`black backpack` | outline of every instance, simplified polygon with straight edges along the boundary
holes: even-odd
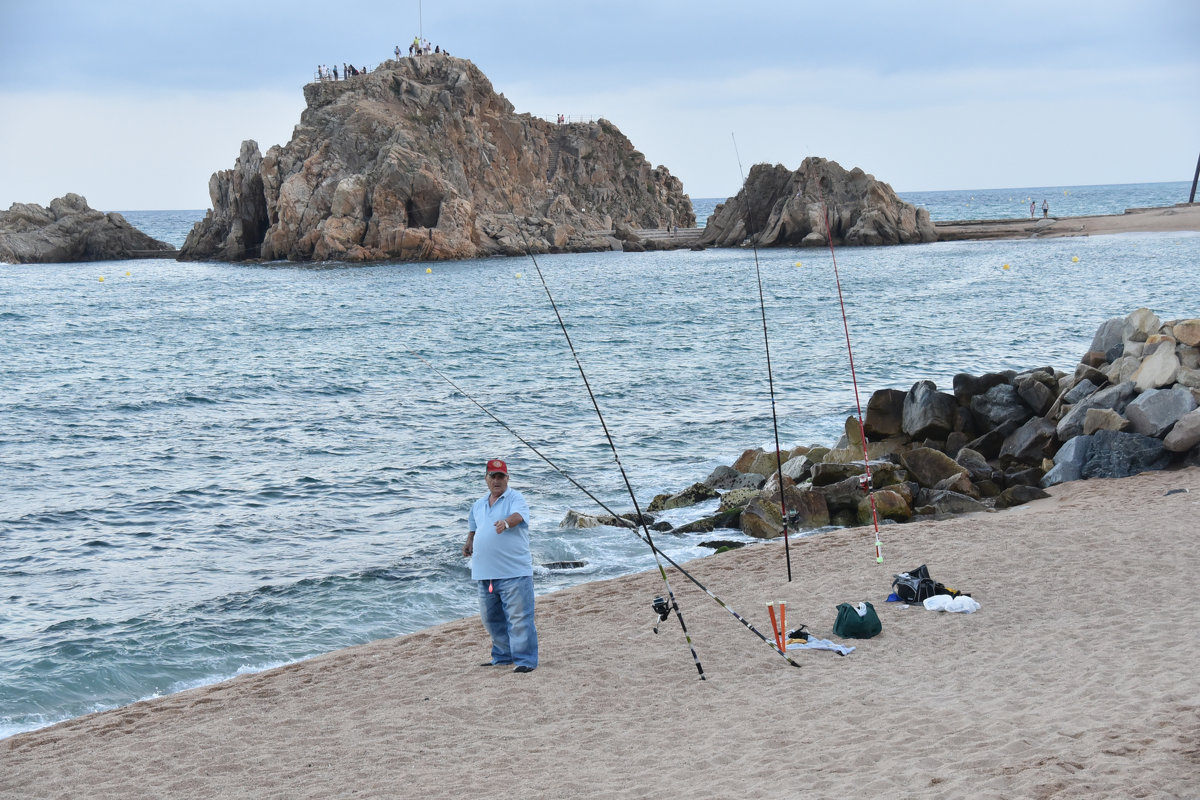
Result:
[[[956,597],[963,593],[947,587],[931,578],[925,564],[915,569],[895,575],[892,586],[892,590],[900,600],[906,603],[921,603],[929,597],[936,595],[948,595],[952,597]]]
[[[906,603],[919,603],[936,593],[936,583],[930,578],[926,565],[922,565],[914,570],[894,575],[892,590],[900,600]]]

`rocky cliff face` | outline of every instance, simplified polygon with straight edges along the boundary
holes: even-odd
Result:
[[[856,168],[848,172],[835,162],[810,156],[793,172],[780,165],[755,164],[738,195],[717,208],[710,217],[700,241],[700,245],[733,246],[751,244],[758,246],[826,246],[826,231],[821,209],[828,208],[830,229],[835,245],[878,245],[937,241],[937,235],[927,211],[901,201],[889,185]]]
[[[471,62],[443,55],[389,61],[373,72],[344,81],[309,84],[304,88],[307,106],[289,144],[261,155],[255,142],[245,141],[233,169],[213,174],[209,187],[213,208],[188,236],[181,258],[325,260],[365,261],[396,258],[432,260],[540,252],[621,248],[607,232],[622,223],[635,228],[694,225],[694,215],[681,183],[662,167],[652,167],[619,130],[609,122],[557,125],[524,114],[520,115]]]
[[[169,244],[154,239],[131,226],[123,216],[114,212],[106,213],[91,208],[81,195],[69,193],[51,201],[49,209],[36,204],[14,203],[7,212],[0,212],[0,262],[15,263],[60,263],[124,259],[162,252],[169,257],[175,252]]]

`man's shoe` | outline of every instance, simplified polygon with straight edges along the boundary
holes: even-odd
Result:
[[[521,674],[532,672],[536,668],[524,665],[519,665],[514,668],[512,672]]]
[[[506,665],[512,662],[494,662],[490,661],[486,662],[480,664],[479,666],[484,667],[489,667],[493,666]]]

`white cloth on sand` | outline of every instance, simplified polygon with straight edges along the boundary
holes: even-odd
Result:
[[[831,650],[844,656],[855,650],[854,646],[846,646],[835,643],[831,641],[810,636],[806,642],[789,643],[786,647],[787,650],[809,649],[816,650]]]
[[[923,600],[924,607],[929,610],[952,612],[970,613],[976,611],[981,607],[979,603],[967,595],[961,595],[952,598],[948,595],[935,595]]]

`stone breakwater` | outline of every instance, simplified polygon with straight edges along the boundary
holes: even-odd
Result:
[[[1047,496],[1046,487],[1071,480],[1121,477],[1177,465],[1200,466],[1200,318],[1163,322],[1150,309],[1140,308],[1125,317],[1105,321],[1072,374],[1049,367],[954,377],[952,392],[941,391],[932,381],[918,381],[908,391],[882,389],[870,396],[861,430],[856,416],[846,419],[846,434],[833,447],[803,446],[780,452],[748,449],[732,465],[719,467],[703,481],[672,495],[658,495],[646,508],[651,529],[688,533],[734,528],[760,539],[783,535],[780,475],[789,531],[871,524],[872,517],[899,522],[1002,509]],[[653,520],[654,513],[716,498],[720,498],[717,513],[677,528]],[[631,525],[632,513],[618,519],[569,513],[563,526]],[[863,430],[869,464],[864,457]]]

